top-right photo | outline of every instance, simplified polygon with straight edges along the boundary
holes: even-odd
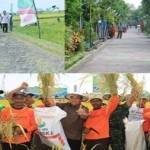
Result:
[[[65,19],[66,24],[65,43],[65,68],[67,72],[77,72],[75,73],[84,72],[92,73],[101,72],[132,72],[136,73],[141,72],[150,72],[150,8],[150,0],[85,0],[66,0]]]

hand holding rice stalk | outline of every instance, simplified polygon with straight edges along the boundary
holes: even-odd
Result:
[[[115,95],[118,94],[118,90],[117,81],[119,77],[119,74],[113,73],[109,73],[105,74],[101,74],[100,76],[102,77],[103,83],[104,85],[103,86],[107,89],[107,93],[108,91],[111,95]],[[101,88],[101,85],[100,86]]]
[[[2,115],[0,118],[0,123],[1,121],[0,126],[0,140],[7,140],[9,143],[11,148],[11,141],[13,140],[17,141],[17,137],[18,139],[20,134],[16,134],[18,133],[14,130],[17,128],[19,128],[22,135],[24,135],[24,137],[28,140],[27,136],[23,127],[19,124],[17,124],[13,116],[12,117],[12,113],[10,109],[10,116],[7,120],[3,120],[6,118],[2,118]]]
[[[131,89],[132,87],[131,92],[131,98],[132,96],[135,100],[140,101],[140,98],[142,94],[143,90],[143,84],[142,83],[138,83],[134,77],[134,75],[130,73],[127,73],[126,76],[129,81],[130,81]]]
[[[11,140],[12,140],[14,136],[13,133],[14,133],[13,129],[14,125],[16,125],[13,119],[11,119],[8,121],[3,121],[0,117],[0,123],[1,121],[0,126],[0,140],[6,139],[10,142],[9,143],[11,147]]]

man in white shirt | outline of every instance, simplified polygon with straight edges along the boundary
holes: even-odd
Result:
[[[9,16],[6,11],[3,11],[2,22],[3,32],[6,33],[8,32],[8,28],[9,20]]]

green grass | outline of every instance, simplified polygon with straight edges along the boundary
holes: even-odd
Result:
[[[76,54],[71,55],[67,58],[65,60],[65,68],[66,70],[70,68],[75,64],[81,59],[83,58],[85,53],[83,51],[79,51],[79,52],[74,53]]]
[[[49,17],[56,17],[61,16],[59,17],[64,16],[64,12],[62,11],[60,12],[43,12],[38,14],[39,19],[40,18]],[[19,15],[16,15],[12,18],[15,20],[13,21],[18,20],[20,19]]]
[[[52,52],[53,54],[62,58],[64,58],[64,46],[62,46],[53,42],[47,41],[48,40],[38,39],[39,38],[35,39],[35,38],[24,34],[17,33],[13,33],[10,35],[14,37],[13,38],[19,39],[19,40],[32,43],[40,47],[45,50]]]
[[[36,25],[32,25],[23,27],[20,27],[20,23],[19,16],[14,16],[13,20],[14,20],[14,30],[13,34],[17,34],[15,35],[20,37],[18,38],[29,39],[34,43],[42,43],[37,45],[48,45],[47,47],[51,46],[52,48],[49,49],[55,49],[51,51],[55,51],[57,48],[57,52],[55,53],[58,53],[58,51],[61,51],[64,49],[64,39],[65,29],[64,14],[63,12],[58,12],[56,13],[43,13],[39,14],[39,18],[41,29],[41,40],[39,40],[38,31],[38,29]],[[60,20],[60,22],[57,21],[57,18],[58,16],[61,17]],[[46,18],[48,17],[57,17],[55,18]],[[63,53],[61,52],[60,52],[61,54]],[[60,47],[60,50],[59,49]]]

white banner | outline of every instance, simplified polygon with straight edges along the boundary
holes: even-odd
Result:
[[[22,27],[28,25],[33,24],[37,22],[37,19],[35,10],[33,0],[18,0],[18,10],[19,8],[18,12],[20,15],[20,17],[21,23],[20,23]]]

